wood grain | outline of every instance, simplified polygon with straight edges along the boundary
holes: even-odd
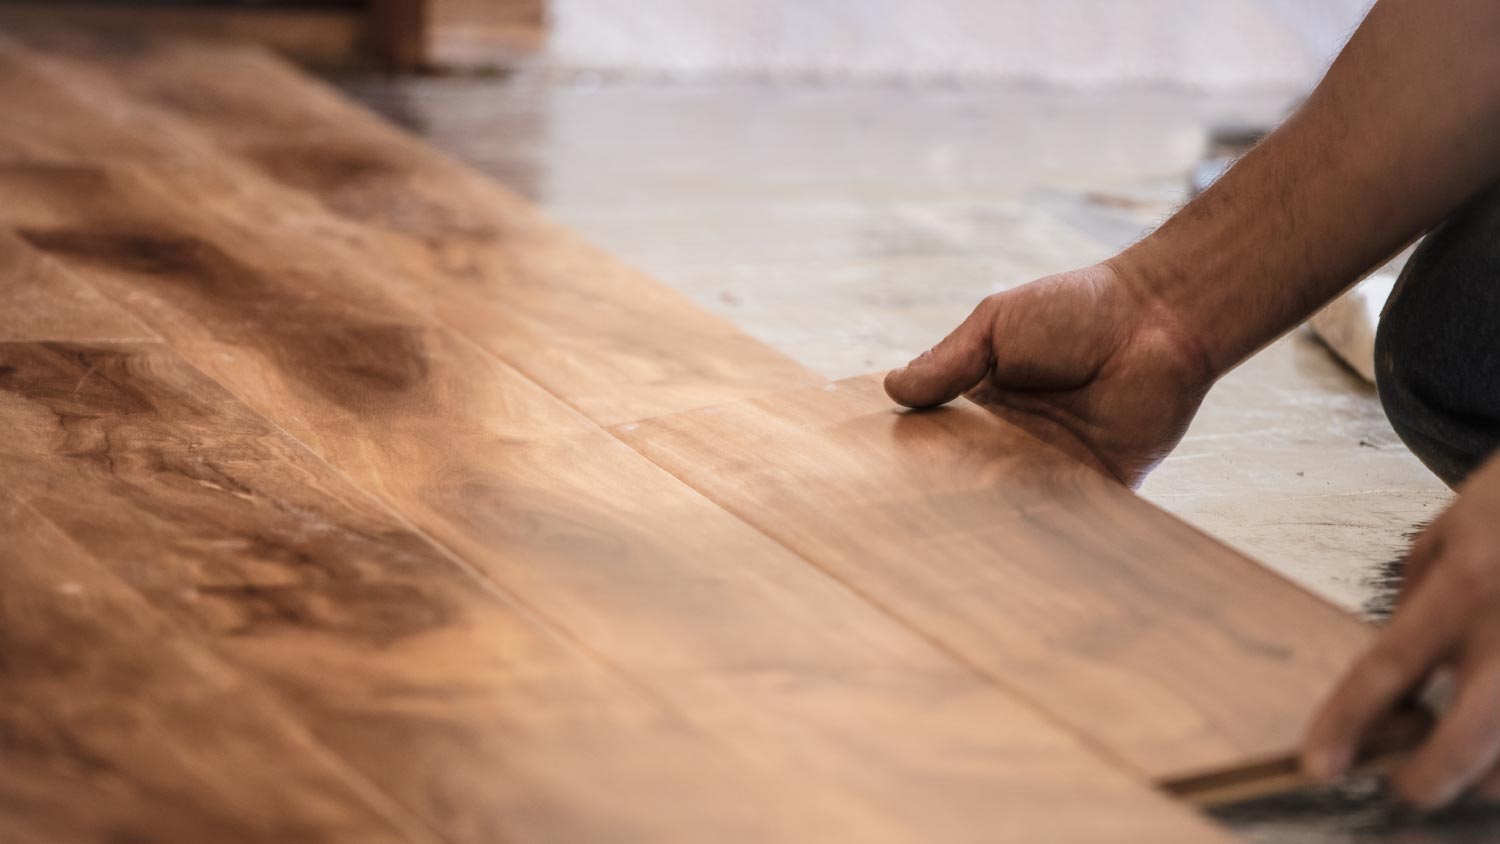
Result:
[[[458,555],[478,565],[501,587],[746,760],[778,770],[806,800],[838,807],[842,838],[1030,841],[1041,823],[1055,841],[1215,841],[1224,836],[1094,757],[1056,728],[800,560],[665,474],[441,322],[428,309],[434,290],[419,301],[382,259],[371,237],[281,188],[221,162],[181,154],[192,140],[163,122],[149,125],[174,141],[170,167],[110,161],[108,134],[141,126],[129,101],[90,111],[75,100],[99,95],[63,84],[47,97],[50,119],[34,131],[5,132],[11,160],[0,165],[0,190],[15,199],[0,208],[0,220],[122,303],[196,365]],[[36,142],[52,125],[102,124],[55,145]],[[90,203],[75,202],[79,185],[88,185]]]
[[[0,335],[19,335],[50,320],[74,343],[0,342],[0,460],[6,483],[26,498],[25,513],[44,512],[169,617],[291,705],[264,728],[234,706],[191,713],[171,689],[146,682],[139,690],[90,687],[90,675],[61,674],[46,692],[128,709],[121,731],[182,717],[204,724],[178,747],[164,728],[140,737],[152,744],[94,785],[111,793],[98,812],[70,820],[61,806],[85,793],[66,781],[124,741],[105,729],[93,734],[26,715],[5,728],[24,755],[13,784],[0,777],[0,829],[141,831],[142,839],[157,841],[221,840],[192,833],[202,828],[230,840],[384,840],[376,834],[344,836],[360,816],[340,820],[337,803],[295,757],[325,752],[310,738],[293,747],[280,734],[303,735],[300,722],[396,799],[454,842],[509,840],[813,840],[860,829],[859,818],[843,818],[836,798],[805,785],[795,791],[734,754],[557,637],[315,456],[158,343],[114,342],[123,321],[145,328],[71,272],[6,232],[3,267],[21,268],[60,294],[20,296],[0,319]],[[11,666],[91,643],[60,617],[38,618],[25,635],[6,629],[7,611],[0,615],[0,697],[26,696],[30,675],[8,673]],[[329,372],[292,381],[343,397],[356,411],[391,380],[310,335]],[[173,656],[119,624],[119,649],[101,648],[93,672],[117,680],[160,658],[162,675],[173,677]],[[246,771],[243,798],[217,801],[210,788],[229,789],[244,755],[262,751],[294,757],[282,768]],[[318,817],[258,781],[277,773],[323,813]],[[102,570],[89,579],[59,564],[60,582],[123,592]],[[183,766],[227,772],[196,789],[179,781]],[[254,314],[258,288],[225,304]],[[297,308],[291,299],[263,312],[276,324]],[[474,412],[515,413],[499,395]],[[162,799],[185,801],[180,812],[161,817]],[[150,254],[133,252],[120,263],[138,269]],[[61,776],[38,780],[35,765],[51,765]],[[230,272],[216,277],[230,291],[242,277]],[[180,243],[163,247],[168,256],[194,252]],[[218,730],[230,731],[234,744],[222,751]],[[308,324],[338,316],[310,310]],[[23,609],[36,594],[16,591]]]
[[[818,380],[809,371],[543,217],[525,201],[263,53],[252,50],[207,49],[176,41],[154,42],[124,54],[74,34],[27,31],[27,42],[56,58],[71,59],[71,69],[98,87],[123,86],[134,100],[181,117],[220,147],[270,178],[315,196],[330,212],[386,234],[384,259],[427,290],[436,314],[594,420],[608,424],[747,397]]]
[[[201,39],[234,39],[223,43],[258,43],[303,64],[319,67],[368,66],[367,13],[349,9],[288,8],[195,8],[188,4],[70,2],[58,3],[0,3],[0,33],[23,28],[75,28],[98,33],[115,44],[126,46],[141,39],[159,39],[165,37],[191,37]]]
[[[159,345],[0,342],[0,418],[8,431],[0,450],[8,487],[162,611],[278,694],[325,744],[453,843],[510,840],[802,840],[860,827],[814,787],[789,788],[732,755],[536,625],[526,612],[487,590],[449,558],[288,437]],[[93,653],[94,642],[51,616],[32,620],[30,639],[4,639],[4,665]],[[172,669],[169,653],[158,670],[150,642],[127,636],[97,653],[98,671],[117,678]],[[130,703],[129,688],[89,690],[86,674],[59,676],[54,695],[98,693],[98,705]],[[190,715],[147,687],[137,719]],[[139,760],[142,785],[121,777],[132,788],[150,788],[175,743]],[[232,781],[239,757],[214,745],[203,763]],[[132,625],[101,616],[95,636]],[[58,570],[60,581],[93,584],[102,579]],[[197,716],[210,736],[221,715],[205,710]],[[278,759],[277,733],[269,733],[259,749]],[[260,737],[246,734],[236,753],[252,753]],[[295,760],[287,766],[287,787],[301,785]],[[6,672],[6,688],[30,675]],[[51,818],[56,804],[28,807]],[[232,707],[222,715],[227,730],[238,716]]]
[[[1369,628],[1160,511],[1076,460],[966,402],[928,413],[898,413],[871,377],[619,427],[618,435],[654,461],[924,633],[995,681],[1018,692],[1154,779],[1168,780],[1293,754],[1306,720],[1341,671],[1371,641]]]
[[[81,842],[85,841],[350,842],[436,841],[305,734],[273,701],[167,622],[55,528],[5,489],[0,492],[0,655],[0,839],[9,842]]]
[[[0,318],[0,340],[151,340],[157,337],[127,312],[104,298],[96,290],[65,271],[54,261],[28,247],[20,238],[8,231],[0,231],[0,290],[4,291],[5,318]]]

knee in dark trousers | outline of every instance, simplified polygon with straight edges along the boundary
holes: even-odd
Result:
[[[1425,238],[1405,268],[1387,304],[1378,329],[1375,348],[1377,383],[1382,404],[1397,434],[1426,465],[1451,486],[1456,486],[1500,445],[1500,188],[1497,184],[1473,198]]]

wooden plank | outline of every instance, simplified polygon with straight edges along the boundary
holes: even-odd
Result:
[[[375,0],[372,9],[372,44],[396,70],[506,70],[535,58],[546,45],[546,3],[542,0]]]
[[[1291,755],[1307,719],[1344,667],[1370,642],[1372,632],[1359,622],[1157,509],[1038,438],[963,401],[930,413],[897,413],[875,378],[860,379],[618,427],[619,436],[663,467],[921,631],[988,676],[1023,695],[1156,780],[1169,780]]]
[[[187,7],[182,5],[114,4],[80,2],[0,3],[0,33],[39,26],[87,30],[99,34],[121,50],[128,50],[141,39],[168,37],[192,37],[202,39],[222,39],[261,44],[301,63],[315,67],[344,67],[369,65],[368,14],[359,10],[302,8],[292,9]]]
[[[416,71],[423,66],[425,59],[425,34],[428,0],[371,0],[370,19],[371,26],[370,37],[372,48],[390,69],[405,72]]]
[[[260,51],[202,47],[175,41],[154,42],[124,56],[74,33],[26,31],[27,43],[56,57],[76,57],[70,68],[102,88],[123,86],[136,101],[185,119],[223,149],[279,183],[311,193],[332,213],[384,234],[384,260],[427,288],[436,316],[464,332],[597,423],[610,424],[762,394],[818,380],[812,373],[646,276],[626,266],[548,220],[525,201]]]
[[[433,842],[437,841],[331,756],[266,695],[176,629],[9,491],[0,490],[0,654],[0,839],[9,842],[122,841],[185,842]]]
[[[0,290],[4,291],[5,318],[0,318],[0,340],[151,340],[157,337],[127,312],[102,297],[96,290],[60,268],[56,262],[32,250],[12,233],[0,230]]]
[[[841,837],[1029,842],[1043,825],[1055,841],[1214,841],[1223,835],[1093,757],[1066,735],[776,545],[674,480],[498,362],[424,315],[371,240],[278,187],[195,166],[181,154],[162,167],[109,165],[109,124],[55,138],[48,127],[98,123],[129,109],[116,102],[70,111],[74,88],[60,88],[45,99],[48,117],[0,133],[12,159],[0,166],[1,218],[140,316],[193,362],[550,620],[738,753],[784,772],[790,786],[823,802],[847,798],[851,813]],[[91,141],[101,163],[39,163],[34,157],[82,156]],[[152,123],[179,153],[191,140]],[[79,183],[89,184],[90,203],[72,201]]]
[[[1222,806],[1320,785],[1302,771],[1299,759],[1290,755],[1254,764],[1234,767],[1164,783],[1163,789],[1179,798],[1204,807]],[[1412,706],[1400,709],[1388,716],[1372,731],[1355,762],[1354,770],[1363,773],[1388,773],[1429,735],[1435,723],[1434,716],[1424,708]]]
[[[510,69],[536,58],[545,47],[546,25],[546,0],[373,0],[372,41],[391,66],[401,70],[482,71]]]
[[[124,327],[145,328],[89,285],[0,230],[0,281],[15,282],[20,293],[0,317],[0,337],[47,333],[82,343],[0,342],[0,461],[6,482],[29,502],[0,489],[0,612],[0,835],[37,830],[36,840],[97,840],[106,832],[153,841],[384,841],[383,834],[341,803],[323,768],[347,772],[350,761],[454,842],[508,840],[797,840],[859,829],[813,791],[787,789],[540,627],[530,612],[505,599],[316,457],[157,342],[116,342]],[[168,628],[112,576],[127,578],[157,609],[293,705],[262,714],[263,693]],[[109,568],[84,571],[85,552],[36,514],[49,513]],[[424,843],[431,837],[388,797],[363,786]],[[319,767],[318,755],[333,758],[299,724],[306,723],[343,758]],[[36,565],[57,588],[28,588]],[[58,640],[90,658],[68,661],[55,651]]]
[[[545,46],[546,0],[424,0],[428,7],[424,64],[437,68],[479,70],[501,69],[514,66],[539,53]]]
[[[310,453],[158,344],[0,343],[0,460],[9,488],[165,613],[281,697],[321,741],[451,842],[514,840],[645,841],[817,840],[860,828],[813,786],[776,783],[550,635]],[[284,760],[287,788],[308,786],[309,800],[332,801],[300,768],[308,750],[273,732],[259,749],[238,708],[206,709],[236,692],[218,669],[202,671],[213,684],[192,710],[165,684],[90,688],[90,678],[184,680],[170,650],[163,655],[116,614],[100,615],[94,635],[119,641],[94,653],[76,617],[93,604],[66,604],[50,614],[6,590],[7,605],[34,616],[16,639],[8,628],[0,657],[8,693],[16,666],[69,666],[63,651],[42,645],[51,634],[89,664],[40,689],[60,704],[77,695],[80,719],[102,707],[134,705],[111,730],[147,729],[140,741],[166,743],[132,763],[145,791],[120,793],[111,807],[146,813],[182,765],[193,760],[196,731],[237,730],[205,749],[206,785],[231,793],[242,762],[247,793],[232,805],[273,824],[270,784]],[[61,822],[56,801],[72,795],[49,780],[26,794],[41,822]],[[187,724],[187,733],[151,735],[155,720]],[[88,582],[59,563],[53,583]],[[243,757],[260,753],[277,768],[256,768]],[[306,840],[317,840],[323,825],[308,820]],[[320,823],[340,829],[334,805]],[[17,564],[47,561],[26,553]]]

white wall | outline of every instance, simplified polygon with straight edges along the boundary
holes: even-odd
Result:
[[[1368,0],[552,0],[551,61],[564,68],[675,76],[735,74],[930,79],[1029,79],[1070,86],[1100,86],[1122,81],[1164,82],[1207,88],[1311,85],[1361,15]]]

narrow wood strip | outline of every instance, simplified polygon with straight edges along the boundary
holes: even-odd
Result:
[[[320,67],[369,66],[368,14],[357,10],[323,9],[292,9],[196,8],[182,4],[165,5],[104,3],[72,1],[68,2],[29,2],[0,4],[0,33],[35,27],[92,32],[123,50],[148,38],[183,37],[233,39],[233,43],[258,43],[305,64]]]
[[[1222,840],[1222,835],[1089,755],[1071,739],[776,545],[677,482],[424,314],[381,257],[376,238],[325,218],[279,189],[177,158],[162,168],[110,165],[107,146],[88,164],[84,141],[36,142],[49,126],[102,122],[96,112],[69,105],[70,87],[52,91],[49,122],[0,134],[14,157],[0,168],[0,188],[14,197],[0,212],[33,245],[54,255],[136,313],[192,361],[542,614],[738,751],[782,770],[791,786],[824,802],[845,794],[865,826],[896,839],[1030,841],[1041,824],[1056,841]],[[71,201],[73,186],[89,185],[88,206]],[[93,128],[92,138],[108,137],[109,124]],[[162,131],[179,148],[190,140]]]
[[[964,401],[930,413],[898,413],[872,376],[619,427],[616,433],[654,461],[927,635],[1000,684],[1017,691],[1156,780],[1169,781],[1294,753],[1307,719],[1343,668],[1369,643],[1372,632],[1358,621],[1133,496],[1128,490],[1020,429]]]
[[[1199,806],[1211,807],[1265,797],[1315,785],[1302,771],[1297,756],[1285,756],[1242,764],[1228,769],[1204,773],[1162,783],[1168,793]],[[1414,707],[1396,711],[1375,727],[1354,766],[1355,771],[1386,771],[1421,743],[1429,734],[1434,722],[1433,717],[1424,709]]]
[[[71,33],[29,31],[28,42],[58,56],[73,56],[75,71],[102,70],[90,84],[123,87],[136,101],[182,117],[223,149],[271,179],[313,195],[331,212],[385,234],[385,261],[407,273],[429,293],[435,314],[466,333],[595,421],[608,424],[752,396],[818,380],[811,372],[548,220],[527,202],[264,53],[159,40],[124,55]]]
[[[420,825],[363,795],[351,776],[261,691],[179,632],[7,489],[0,490],[0,698],[0,839],[19,842],[112,841],[190,842],[434,842]]]

